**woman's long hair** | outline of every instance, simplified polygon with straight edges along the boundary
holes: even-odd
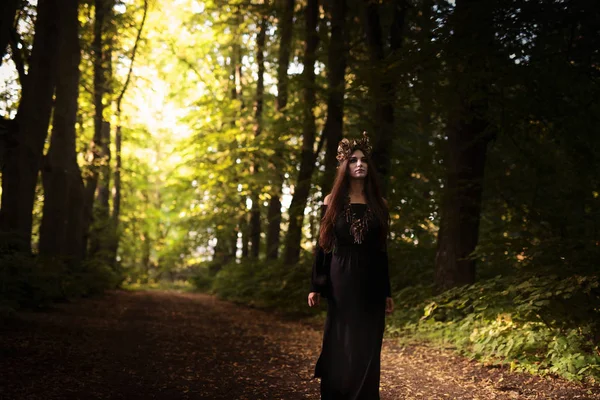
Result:
[[[325,252],[329,252],[333,250],[334,242],[334,224],[340,214],[342,213],[348,197],[351,179],[348,167],[349,157],[341,162],[338,168],[331,192],[328,207],[321,221],[319,240],[319,245],[323,248]],[[362,150],[367,160],[368,168],[364,188],[366,198],[368,206],[373,213],[374,217],[379,223],[381,227],[381,238],[384,244],[388,233],[389,215],[388,208],[382,198],[379,182],[375,166],[372,163],[370,156],[365,150],[358,146],[352,149],[351,155],[356,150]]]

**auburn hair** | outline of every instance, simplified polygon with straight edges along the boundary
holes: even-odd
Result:
[[[348,197],[350,186],[350,175],[348,166],[349,156],[339,164],[330,195],[329,202],[325,213],[321,220],[319,239],[319,245],[326,252],[332,252],[334,245],[334,226],[338,216],[342,213]],[[374,217],[379,223],[381,227],[381,238],[384,244],[387,238],[389,221],[389,213],[388,208],[382,196],[378,176],[375,168],[372,164],[370,156],[363,148],[357,146],[352,149],[351,155],[356,150],[362,150],[367,160],[368,168],[364,188],[365,195],[368,206],[373,213]]]

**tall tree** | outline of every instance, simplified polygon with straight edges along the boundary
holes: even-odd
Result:
[[[493,138],[492,130],[487,117],[488,110],[487,97],[481,94],[489,92],[489,72],[493,65],[492,54],[494,48],[493,17],[493,5],[480,3],[474,0],[458,0],[450,21],[453,33],[448,42],[449,62],[449,98],[447,123],[446,176],[440,211],[441,216],[435,264],[435,283],[438,289],[442,291],[456,286],[473,283],[475,279],[475,260],[469,257],[478,242],[483,177],[488,143]],[[469,77],[468,81],[464,79],[466,73]]]
[[[58,51],[58,75],[56,81],[56,95],[50,147],[45,157],[42,172],[44,191],[43,213],[40,230],[39,252],[44,255],[70,258],[72,263],[81,261],[81,247],[76,245],[82,241],[81,218],[83,210],[82,202],[71,202],[82,197],[82,186],[81,172],[77,163],[76,142],[76,123],[79,88],[79,66],[81,57],[79,43],[78,0],[69,0],[61,2],[61,12],[59,17],[61,46]]]
[[[300,167],[289,212],[289,226],[286,238],[284,262],[289,266],[297,263],[299,259],[305,208],[311,185],[311,180],[314,169],[316,157],[314,147],[316,132],[314,110],[316,102],[316,86],[314,69],[319,38],[317,28],[319,17],[319,7],[318,0],[308,0],[305,9],[305,46],[302,77],[303,89],[303,106],[302,110],[303,126],[303,136]]]
[[[264,86],[265,63],[264,58],[266,34],[268,21],[268,16],[265,8],[260,17],[259,29],[256,40],[257,50],[256,62],[257,60],[258,73],[254,114],[255,121],[254,132],[255,139],[261,135],[263,127]],[[250,219],[250,233],[251,245],[250,254],[252,258],[258,258],[259,254],[261,230],[261,214],[259,201],[259,188],[258,186],[253,190],[252,197],[252,205]],[[259,161],[255,158],[253,165],[253,174],[257,176],[259,169]]]
[[[32,216],[38,174],[42,162],[44,143],[47,136],[55,85],[58,48],[59,18],[60,9],[58,0],[39,0],[38,5],[38,13],[35,25],[35,34],[28,72],[27,81],[23,83],[21,100],[18,108],[15,125],[19,131],[10,132],[16,143],[7,150],[2,172],[2,199],[0,213],[0,231],[2,235],[2,241],[9,242],[17,250],[31,252]]]
[[[382,179],[382,194],[386,194],[388,186],[389,173],[391,165],[390,152],[394,135],[394,116],[397,78],[394,74],[393,61],[399,56],[399,52],[402,46],[404,30],[409,4],[407,0],[394,0],[389,4],[392,8],[392,21],[388,36],[383,35],[380,14],[381,5],[375,2],[368,2],[364,7],[364,23],[369,54],[372,65],[371,71],[369,93],[374,105],[372,121],[375,131],[375,141],[373,151],[373,159]]]
[[[84,227],[86,234],[84,241],[85,250],[90,243],[90,250],[92,254],[100,251],[100,230],[98,225],[92,230],[93,223],[106,224],[108,217],[108,190],[106,182],[109,178],[110,140],[110,123],[105,119],[104,114],[106,96],[109,91],[109,74],[111,70],[111,62],[112,52],[110,48],[109,29],[111,22],[115,0],[94,0],[94,36],[92,46],[93,51],[94,67],[94,134],[90,148],[92,159],[90,168],[91,172],[90,176],[86,183],[85,200],[85,216],[86,222]],[[96,196],[99,203],[100,212],[96,215],[94,208]],[[99,191],[98,182],[102,182]]]
[[[345,74],[347,59],[346,22],[347,6],[347,0],[332,0],[330,15],[331,25],[331,32],[328,53],[328,68],[327,72],[328,86],[327,117],[323,132],[323,139],[326,140],[325,169],[321,184],[321,189],[324,197],[331,188],[335,174],[337,161],[337,146],[343,135],[344,102],[345,88]]]
[[[290,60],[295,0],[279,0],[277,3],[280,15],[279,19],[278,30],[280,34],[280,38],[278,56],[276,109],[280,122],[277,127],[281,129],[285,124],[287,111],[286,110],[288,99],[288,83],[289,81],[288,70]],[[277,259],[279,253],[281,226],[282,217],[281,214],[281,202],[282,188],[284,177],[281,171],[280,165],[282,158],[282,145],[281,140],[275,140],[275,153],[271,164],[272,172],[272,182],[267,217],[268,224],[267,233],[267,259]]]

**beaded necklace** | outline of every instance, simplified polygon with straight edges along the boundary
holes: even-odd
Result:
[[[352,211],[350,200],[350,196],[348,196],[346,204],[344,208],[344,213],[346,220],[350,225],[350,233],[354,239],[354,243],[359,244],[363,242],[365,233],[368,231],[368,222],[373,219],[373,214],[368,204],[366,210],[361,218],[357,218],[356,213]]]

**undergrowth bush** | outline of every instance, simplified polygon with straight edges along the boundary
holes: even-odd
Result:
[[[46,305],[52,302],[99,293],[106,289],[117,287],[121,280],[120,274],[110,267],[98,261],[92,260],[77,264],[71,263],[55,258],[45,258],[17,253],[7,253],[0,255],[0,302],[2,306],[16,309],[20,307],[37,307]]]
[[[279,310],[299,315],[315,314],[307,305],[307,296],[309,288],[309,279],[312,261],[306,260],[294,266],[283,265],[279,262],[257,261],[249,261],[238,264],[233,263],[223,266],[221,270],[216,273],[212,282],[211,291],[219,297],[253,306]]]
[[[453,289],[409,307],[401,308],[389,319],[388,333],[404,337],[425,339],[442,344],[451,344],[463,353],[483,361],[509,365],[511,369],[524,370],[540,374],[555,373],[569,379],[579,380],[587,378],[598,380],[600,375],[600,283],[597,276],[584,276],[576,275],[566,278],[551,275],[543,277],[533,275],[507,277],[499,276],[467,286]],[[396,296],[396,301],[401,304],[407,292],[400,290]]]

